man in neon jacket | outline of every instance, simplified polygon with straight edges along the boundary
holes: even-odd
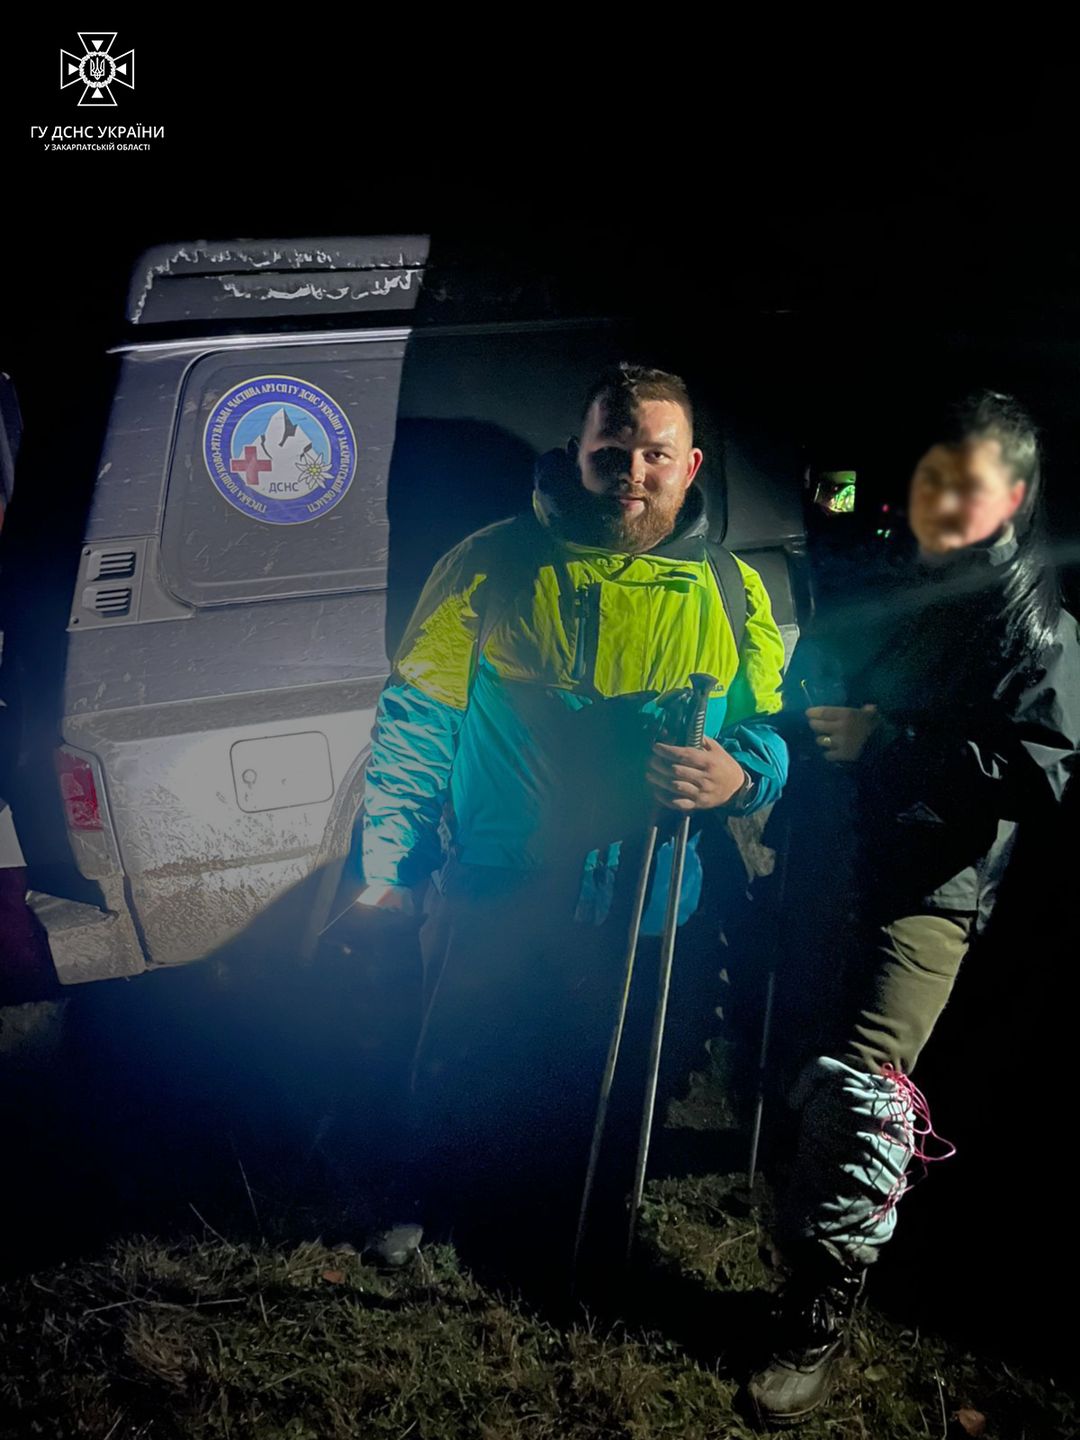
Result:
[[[784,647],[758,573],[738,560],[746,597],[746,624],[739,653],[706,547],[707,529],[690,401],[680,378],[625,364],[597,379],[586,398],[581,439],[539,470],[532,511],[467,536],[436,565],[412,616],[379,703],[366,776],[361,904],[411,914],[430,877],[420,938],[425,971],[425,1016],[413,1086],[425,1096],[427,1171],[443,1162],[447,1188],[458,1190],[462,1164],[495,1182],[527,1173],[530,1200],[544,1191],[524,1153],[543,1154],[549,1202],[583,1169],[588,1127],[611,1022],[639,847],[655,802],[672,812],[747,813],[776,801],[786,778],[788,752],[769,719],[779,709]],[[716,675],[702,751],[658,742],[659,726],[694,671]],[[642,933],[660,933],[671,841],[659,851]],[[695,912],[703,886],[696,832],[687,860],[679,923]]]

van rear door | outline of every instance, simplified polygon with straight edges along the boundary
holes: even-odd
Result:
[[[119,369],[70,614],[62,729],[68,785],[94,794],[93,814],[68,812],[78,869],[101,885],[109,909],[128,913],[139,941],[129,966],[175,964],[224,952],[240,942],[276,949],[300,943],[325,874],[346,848],[375,704],[385,676],[386,492],[409,319],[426,253],[426,240],[396,238],[163,247],[141,261],[128,300],[134,336],[118,350]],[[73,952],[61,978],[94,978]]]

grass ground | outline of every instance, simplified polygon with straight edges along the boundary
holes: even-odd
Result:
[[[383,1436],[399,1440],[569,1440],[748,1437],[753,1434],[738,1397],[777,1278],[768,1237],[768,1194],[746,1195],[740,1176],[702,1175],[663,1179],[650,1186],[642,1219],[639,1260],[622,1297],[600,1297],[591,1309],[553,1315],[472,1276],[450,1246],[426,1247],[406,1273],[381,1275],[354,1252],[313,1240],[253,1239],[215,1230],[193,1215],[190,1236],[124,1238],[89,1258],[41,1264],[0,1288],[0,1437],[94,1437],[98,1440],[241,1440],[340,1440]],[[1063,1440],[1080,1435],[1080,1408],[1062,1385],[890,1321],[870,1304],[860,1312],[832,1405],[799,1431],[809,1440],[898,1440],[983,1434],[989,1440]],[[698,1131],[724,1113],[706,1076],[668,1123]]]

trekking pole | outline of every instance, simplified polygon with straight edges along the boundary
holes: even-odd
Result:
[[[779,947],[785,900],[789,853],[793,820],[789,813],[784,819],[777,856],[778,876],[774,926],[771,949],[757,1078],[757,1086],[748,1171],[748,1191],[752,1192],[756,1173],[765,1099],[767,1065],[772,1021]]]
[[[587,1169],[580,1208],[573,1252],[571,1275],[571,1295],[575,1291],[580,1256],[604,1133],[610,1099],[624,1028],[649,877],[658,834],[658,822],[655,818],[649,827],[637,880],[626,946],[623,984],[619,999],[617,1013],[602,1080]]]
[[[645,1095],[629,1221],[626,1252],[627,1262],[631,1257],[643,1191],[650,1144],[678,921],[683,872],[689,835],[690,817],[689,812],[682,817],[676,832],[660,957],[660,978],[650,1051]],[[700,748],[702,744],[709,696],[718,684],[714,676],[697,673],[690,676],[692,699],[687,738],[688,746]]]

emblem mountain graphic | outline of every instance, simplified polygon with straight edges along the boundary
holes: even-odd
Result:
[[[312,486],[326,486],[326,455],[309,438],[301,427],[290,419],[286,410],[283,406],[274,414],[258,442],[260,452],[273,464],[273,474],[283,477],[301,476],[311,482]]]

